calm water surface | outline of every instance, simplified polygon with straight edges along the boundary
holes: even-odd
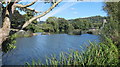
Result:
[[[51,54],[56,54],[57,58],[59,55],[59,54],[61,51],[68,52],[69,49],[78,50],[80,51],[81,50],[80,47],[81,46],[84,48],[83,44],[88,44],[89,46],[89,42],[87,41],[94,41],[99,42],[99,36],[87,34],[79,35],[75,35],[59,34],[56,34],[52,35],[39,35],[31,37],[25,38],[17,38],[16,48],[10,51],[4,55],[3,56],[2,61],[3,59],[3,64],[6,65],[23,65],[27,62],[31,62],[34,58],[35,61],[41,60],[44,64],[46,56],[49,57],[50,57]]]

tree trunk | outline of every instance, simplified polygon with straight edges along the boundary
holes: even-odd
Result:
[[[9,35],[10,29],[10,19],[7,17],[5,17],[4,25],[0,30],[0,46],[4,40],[5,41],[8,35]]]
[[[8,9],[6,9],[5,18],[3,18],[3,21],[2,28],[0,28],[0,46],[3,42],[3,40],[4,42],[9,34],[10,30],[10,23],[11,25],[10,16],[10,11],[9,13]]]

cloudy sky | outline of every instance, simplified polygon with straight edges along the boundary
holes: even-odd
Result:
[[[82,17],[97,16],[95,15],[107,16],[106,12],[103,11],[103,7],[104,3],[102,2],[62,2],[49,13],[43,17],[38,20],[44,21],[49,17],[53,16],[60,17],[67,19],[72,19]],[[39,2],[38,2],[32,6],[30,7],[35,9],[36,9],[36,10],[44,12],[46,10],[51,6],[50,4],[46,4]]]
[[[106,16],[107,15],[106,12],[103,11],[103,5],[105,5],[101,2],[64,2],[62,3],[61,3],[52,11],[45,16],[41,18],[39,18],[43,21],[45,21],[48,17],[53,16],[60,17],[68,19],[72,19],[82,17],[96,16],[97,15]]]

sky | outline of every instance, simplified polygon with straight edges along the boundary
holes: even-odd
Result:
[[[62,2],[49,13],[43,17],[42,17],[39,19],[37,20],[44,21],[47,19],[47,18],[52,16],[59,17],[67,19],[71,19],[80,18],[94,16],[98,15],[103,16],[107,16],[107,14],[104,10],[103,12],[103,7],[104,3],[102,2]],[[44,11],[48,9],[50,6],[50,4],[46,4],[39,2],[38,2],[32,6],[30,7],[33,8],[39,11],[40,9],[40,11]]]

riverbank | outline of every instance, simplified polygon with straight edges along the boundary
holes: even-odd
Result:
[[[46,32],[41,32],[35,33],[23,31],[17,33],[18,37],[29,37],[39,35],[45,35],[58,34],[65,34],[72,35],[76,35],[89,34],[97,35],[100,34],[99,29],[92,29],[81,31],[83,30],[77,29],[70,32],[66,33],[62,32],[64,33],[60,33]]]

